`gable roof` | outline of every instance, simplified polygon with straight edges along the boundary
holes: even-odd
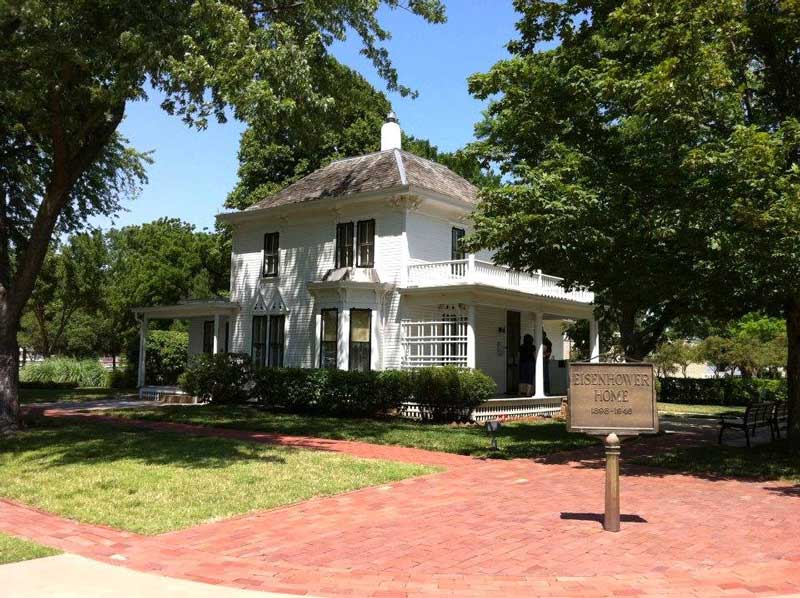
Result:
[[[442,165],[402,150],[393,149],[339,160],[313,172],[273,195],[262,200],[246,209],[255,210],[328,198],[347,196],[359,193],[385,190],[397,187],[417,187],[455,198],[473,204],[477,204],[477,188],[466,180]]]

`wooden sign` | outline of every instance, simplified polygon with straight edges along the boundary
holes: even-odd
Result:
[[[658,431],[658,417],[656,401],[654,370],[652,363],[583,363],[570,363],[568,399],[568,431],[597,435],[636,435],[642,433],[654,433]]]

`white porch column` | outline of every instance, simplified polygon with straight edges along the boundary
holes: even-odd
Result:
[[[341,308],[339,312],[339,320],[337,344],[337,368],[343,370],[349,370],[349,347],[350,325],[350,313],[349,309]]]
[[[220,318],[219,314],[214,314],[214,325],[213,342],[212,353],[215,354],[219,353],[220,343]]]
[[[539,398],[545,397],[544,372],[544,358],[543,335],[543,312],[535,312],[534,317],[534,343],[536,347],[535,366],[534,378],[535,388],[534,397]]]
[[[599,361],[600,357],[599,327],[598,322],[594,317],[589,320],[589,333],[590,361],[593,362]]]
[[[470,283],[474,282],[476,277],[475,274],[475,255],[471,252],[467,257],[467,261],[466,282]]]
[[[370,337],[371,345],[370,366],[373,371],[379,371],[383,369],[382,360],[381,361],[383,341],[381,331],[382,331],[381,322],[382,311],[379,303],[376,309],[371,310],[370,325]]]
[[[321,367],[320,359],[321,357],[321,344],[322,340],[321,336],[322,330],[322,315],[319,307],[315,307],[314,313],[315,331],[315,340],[313,348],[312,365],[315,369]],[[337,345],[338,343],[338,337],[337,339]]]
[[[476,369],[476,309],[475,305],[469,305],[467,309],[467,367],[471,369]]]
[[[137,386],[140,388],[145,385],[145,368],[146,346],[146,341],[148,326],[148,318],[143,313],[140,325],[140,337],[139,358],[138,369]]]

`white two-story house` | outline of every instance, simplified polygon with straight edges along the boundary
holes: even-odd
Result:
[[[381,152],[335,161],[243,211],[219,214],[218,218],[233,228],[230,300],[138,308],[144,338],[149,318],[181,318],[189,321],[190,353],[226,351],[249,354],[257,365],[362,370],[403,369],[446,364],[480,369],[496,381],[500,393],[517,394],[519,346],[524,335],[531,334],[537,347],[535,397],[546,397],[544,368],[549,368],[549,394],[557,397],[566,393],[568,347],[561,334],[564,320],[590,319],[591,353],[598,354],[597,326],[593,319],[593,294],[585,291],[566,292],[555,278],[542,273],[524,274],[493,263],[491,253],[465,254],[459,240],[471,230],[471,214],[477,203],[477,188],[447,168],[402,150],[400,126],[392,113],[381,130]],[[147,390],[141,341],[139,385]],[[544,360],[543,340],[552,344],[552,358]]]

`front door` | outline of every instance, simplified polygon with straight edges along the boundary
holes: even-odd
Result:
[[[521,327],[520,312],[512,311],[507,311],[506,340],[506,358],[507,362],[506,381],[506,393],[512,395],[518,395],[519,377],[519,354]]]

